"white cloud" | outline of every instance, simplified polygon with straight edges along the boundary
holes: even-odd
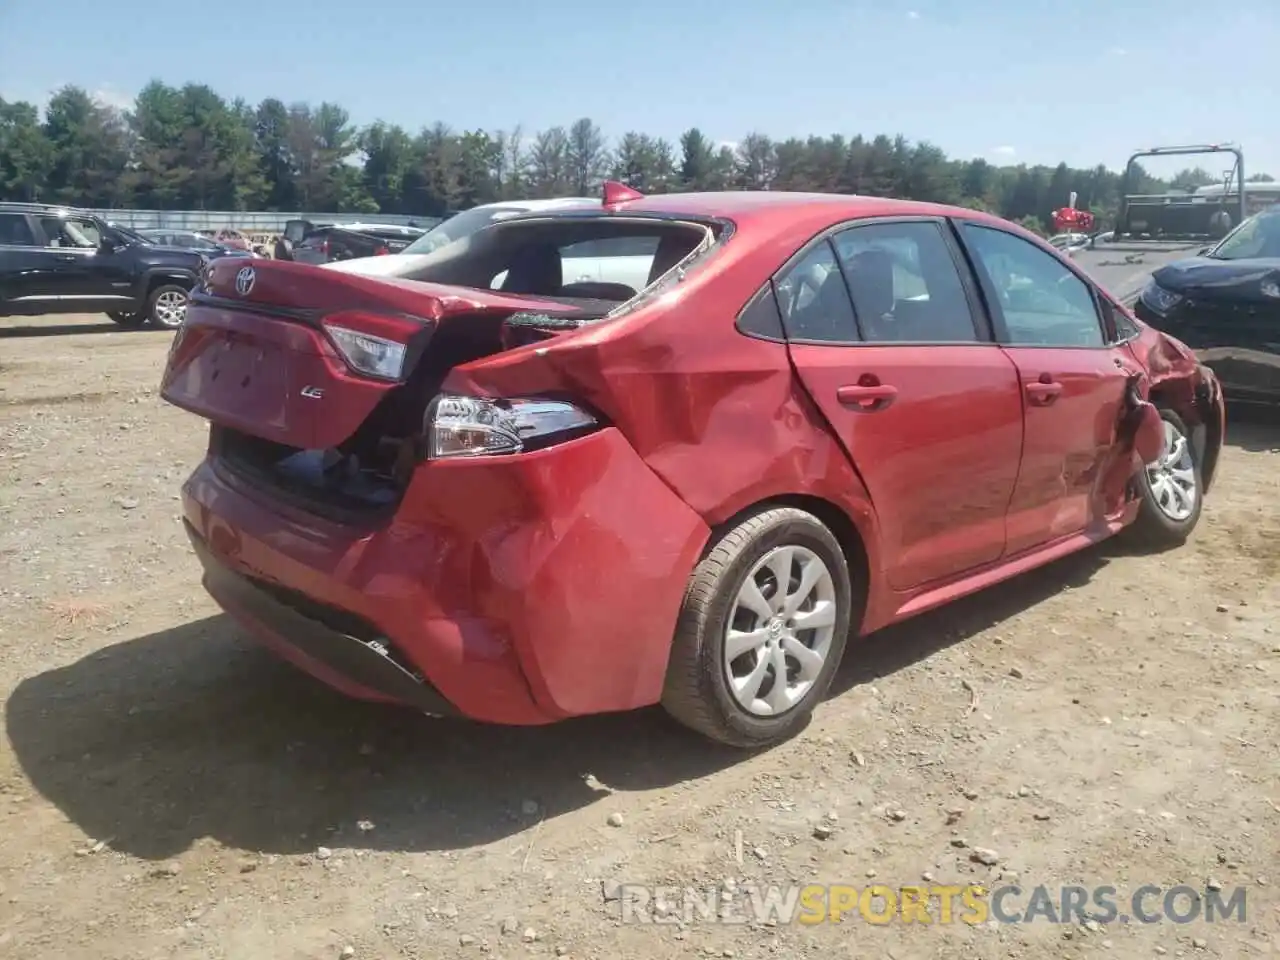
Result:
[[[1008,145],[1002,145],[991,148],[990,153],[997,156],[1004,157],[1012,157],[1016,155],[1017,151],[1015,147]]]
[[[1127,55],[1128,51],[1123,47],[1115,46],[1108,49],[1108,53],[1109,55],[1121,57]]]
[[[911,20],[918,20],[922,17],[919,12],[912,10],[914,11],[908,11],[907,18]]]
[[[730,140],[722,140],[715,143],[715,149],[718,150],[725,148],[727,148],[732,151],[736,151],[739,146],[739,142]]]
[[[103,106],[123,110],[133,110],[135,103],[135,95],[122,92],[109,85],[104,85],[92,91],[91,96],[94,101]]]

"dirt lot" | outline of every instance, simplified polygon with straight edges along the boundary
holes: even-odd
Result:
[[[531,730],[483,729],[345,701],[259,651],[205,598],[178,524],[176,490],[204,447],[202,424],[160,402],[155,389],[169,340],[165,333],[128,333],[85,317],[58,331],[0,321],[0,583],[0,955],[27,958],[393,958],[563,956],[578,958],[758,957],[1033,958],[1280,955],[1280,703],[1280,508],[1280,428],[1263,422],[1233,423],[1219,483],[1192,544],[1159,557],[1098,549],[878,636],[851,650],[834,696],[798,741],[755,757],[724,753],[677,729],[657,711]],[[1007,884],[1015,873],[1025,892],[1004,909],[1025,910],[1031,886],[1113,885],[1121,907],[1141,885],[1245,888],[1246,922],[873,925],[855,917],[837,925],[624,924],[602,891],[617,882],[730,887],[739,883]],[[991,848],[996,864],[975,863],[973,847]]]

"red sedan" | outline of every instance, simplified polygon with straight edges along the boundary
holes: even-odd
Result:
[[[657,704],[703,735],[744,747],[776,742],[801,726],[827,691],[847,641],[1121,533],[1152,546],[1178,545],[1195,527],[1224,442],[1224,412],[1217,381],[1182,344],[1145,326],[1050,246],[1008,222],[969,210],[887,199],[760,192],[648,196],[608,183],[601,208],[515,216],[405,264],[402,277],[372,278],[288,262],[217,260],[194,291],[162,381],[166,400],[212,421],[208,456],[183,486],[185,525],[216,601],[283,657],[349,695],[495,723],[530,724]]]

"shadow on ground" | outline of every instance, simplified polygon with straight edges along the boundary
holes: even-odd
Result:
[[[529,826],[536,818],[521,814],[523,800],[536,800],[549,818],[592,803],[603,795],[585,783],[588,773],[615,790],[644,790],[697,779],[744,757],[687,734],[657,710],[579,720],[544,728],[502,728],[422,717],[409,711],[347,700],[246,641],[229,617],[215,616],[107,647],[75,663],[22,681],[7,701],[5,723],[15,753],[32,785],[88,835],[134,855],[152,859],[172,856],[206,835],[232,847],[281,853],[304,852],[321,845],[417,851],[462,848],[496,840]],[[359,820],[372,821],[377,829],[360,834]]]
[[[0,339],[11,338],[31,338],[103,333],[159,333],[156,328],[148,326],[140,328],[127,328],[108,320],[100,323],[44,323],[34,320],[31,325],[0,327]]]
[[[1129,551],[1119,542],[1108,541],[1097,547],[1070,556],[1044,567],[850,643],[830,695],[838,696],[857,686],[875,681],[1008,620],[1063,591],[1083,587],[1115,557],[1124,555]]]
[[[1231,404],[1227,410],[1226,444],[1251,452],[1280,452],[1280,408],[1261,405],[1243,404]]]
[[[587,783],[587,774],[622,792],[655,789],[707,776],[744,759],[748,754],[715,746],[675,725],[659,709],[577,720],[543,728],[501,728],[425,718],[403,710],[348,701],[246,642],[228,617],[215,616],[105,648],[73,664],[24,680],[10,696],[6,710],[7,732],[19,761],[34,787],[89,836],[110,841],[113,848],[152,860],[173,856],[206,835],[234,848],[282,853],[307,852],[320,845],[415,851],[463,848],[504,838],[530,825],[534,818],[522,812],[523,801],[536,800],[549,817],[590,805],[603,795]],[[1065,588],[1082,584],[1108,560],[1103,552],[1091,550],[851,645],[833,695],[875,679],[1008,618]],[[361,834],[359,820],[372,821],[377,828]]]

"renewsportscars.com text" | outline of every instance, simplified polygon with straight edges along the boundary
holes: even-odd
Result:
[[[1023,886],[1012,884],[993,887],[936,884],[903,886],[830,884],[745,886],[733,889],[620,885],[615,896],[624,923],[802,924],[809,925],[854,921],[875,924],[1022,924],[1139,923],[1246,922],[1246,892],[1244,888],[1202,890],[1186,885],[1164,887],[1148,883],[1123,894],[1115,886]]]

